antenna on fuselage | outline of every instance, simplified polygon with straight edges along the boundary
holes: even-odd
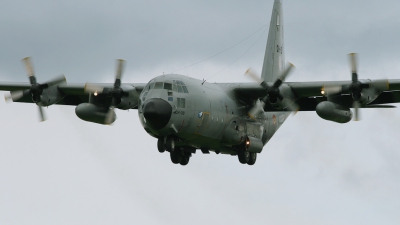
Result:
[[[203,80],[202,85],[207,81],[203,78]]]

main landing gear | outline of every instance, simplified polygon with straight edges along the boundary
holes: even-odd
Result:
[[[159,152],[162,153],[166,151],[170,152],[170,156],[172,163],[176,164],[180,164],[184,166],[188,164],[192,153],[186,149],[182,147],[177,147],[175,146],[176,140],[174,137],[169,137],[163,138],[165,137],[160,137],[157,144]]]
[[[256,161],[257,157],[257,153],[247,151],[247,149],[243,146],[242,146],[238,148],[238,156],[239,162],[243,164],[254,165]]]

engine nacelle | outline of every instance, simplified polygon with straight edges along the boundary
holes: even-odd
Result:
[[[263,148],[263,144],[261,139],[253,137],[248,136],[246,137],[245,146],[247,151],[257,153],[261,153],[261,152]]]
[[[98,106],[90,103],[81,103],[75,108],[75,112],[77,116],[81,119],[85,121],[101,124],[105,124],[107,115],[109,108],[105,107]],[[112,123],[116,120],[116,116],[115,112],[112,112],[112,118],[111,123]]]
[[[137,106],[138,102],[138,98],[127,97],[123,97],[117,106],[116,106],[117,108],[125,110],[130,109],[136,106]]]
[[[316,113],[323,119],[339,123],[345,123],[349,122],[352,118],[352,113],[350,109],[338,104],[328,101],[323,101],[316,106]]]
[[[139,95],[140,94],[136,89],[136,88],[128,86],[124,86],[120,87],[122,88],[124,92],[128,93],[128,96],[123,96],[120,100],[116,107],[120,109],[126,110],[129,109],[136,107],[138,105]]]
[[[40,96],[40,105],[43,106],[49,106],[54,104],[58,102],[63,99],[65,95],[58,90],[57,86],[51,86],[43,90],[42,94]],[[37,99],[32,98],[33,102],[38,103]]]

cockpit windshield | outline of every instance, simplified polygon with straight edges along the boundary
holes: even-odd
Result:
[[[188,93],[188,90],[185,84],[181,81],[177,80],[173,80],[173,82],[172,84],[167,82],[155,82],[148,84],[144,90],[148,91],[154,88],[155,89],[162,89],[171,90],[175,92],[184,93]]]
[[[154,86],[154,89],[162,89],[163,87],[163,82],[156,82]]]

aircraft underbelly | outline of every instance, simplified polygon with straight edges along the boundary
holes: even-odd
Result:
[[[189,114],[191,115],[191,125],[181,132],[178,133],[178,136],[183,138],[186,142],[203,147],[214,148],[220,146],[223,133],[231,119],[237,116],[237,105],[233,100],[227,97],[225,93],[207,88],[202,95],[192,95],[191,100],[193,103],[193,108]]]

